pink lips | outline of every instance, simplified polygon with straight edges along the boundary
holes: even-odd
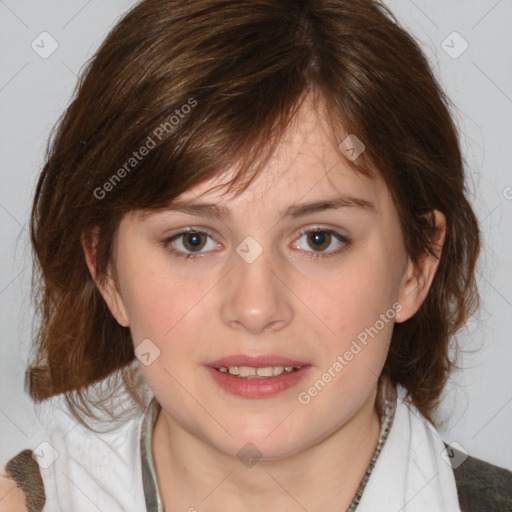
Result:
[[[310,369],[311,365],[302,361],[275,355],[249,356],[240,354],[226,357],[219,359],[207,364],[206,368],[213,379],[221,388],[230,393],[247,398],[263,398],[273,396],[294,386],[306,376]],[[292,372],[284,372],[280,375],[272,377],[262,378],[245,378],[232,375],[226,372],[220,372],[217,368],[231,366],[267,367],[272,366],[285,366],[302,367]]]

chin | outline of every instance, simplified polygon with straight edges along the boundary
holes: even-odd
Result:
[[[284,459],[291,456],[305,448],[307,444],[303,435],[296,434],[292,435],[289,431],[278,432],[275,428],[280,422],[276,422],[271,429],[264,428],[264,433],[259,429],[247,429],[244,431],[234,429],[229,431],[233,434],[233,438],[228,440],[224,438],[221,446],[217,446],[222,451],[241,460],[245,457],[252,457],[262,460],[266,460],[270,461]]]
[[[248,437],[243,439],[236,439],[230,448],[225,453],[240,460],[243,463],[249,466],[259,461],[275,461],[285,459],[293,455],[301,450],[301,446],[289,445],[281,443],[279,439],[276,444],[275,440],[271,441]]]

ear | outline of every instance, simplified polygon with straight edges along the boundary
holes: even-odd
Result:
[[[125,327],[129,327],[129,320],[125,305],[110,267],[106,276],[99,277],[97,271],[97,259],[96,255],[97,239],[97,230],[95,230],[81,237],[81,242],[84,253],[86,263],[90,273],[98,289],[106,303],[112,315],[121,326]]]
[[[407,320],[413,316],[418,310],[426,298],[431,285],[439,263],[446,234],[446,220],[444,215],[438,210],[434,210],[426,215],[431,218],[435,223],[435,229],[432,236],[432,248],[435,256],[427,252],[416,265],[408,258],[406,267],[400,285],[398,297],[397,301],[402,305],[402,309],[396,313],[395,322],[399,323]]]

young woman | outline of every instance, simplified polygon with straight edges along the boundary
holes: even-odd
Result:
[[[59,124],[36,189],[30,232],[37,264],[35,283],[41,323],[36,343],[37,355],[26,374],[30,394],[37,402],[48,441],[9,460],[2,485],[13,492],[0,503],[0,510],[146,511],[295,510],[422,511],[511,510],[512,474],[446,446],[432,424],[432,416],[451,369],[451,340],[478,304],[474,271],[479,249],[478,223],[466,196],[462,157],[447,101],[418,46],[383,6],[370,0],[146,0],[137,5],[117,24],[85,71],[73,101]]]

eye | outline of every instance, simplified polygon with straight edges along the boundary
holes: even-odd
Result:
[[[303,250],[309,254],[308,257],[313,259],[330,257],[336,255],[349,247],[351,242],[347,237],[331,229],[321,228],[316,228],[303,231],[291,248]],[[207,252],[218,247],[209,233],[193,228],[189,228],[167,238],[162,242],[164,247],[170,251],[175,256],[187,259],[194,259]]]
[[[209,234],[205,232],[191,228],[180,232],[164,240],[163,245],[170,250],[170,252],[179,257],[188,258],[195,258],[200,254],[209,250],[218,246],[218,244],[215,244]]]
[[[300,235],[297,242],[294,243],[293,248],[297,248],[312,253],[308,257],[316,258],[323,257],[323,258],[336,255],[350,246],[350,240],[345,236],[331,229],[319,228],[303,231]],[[335,250],[326,251],[330,248]],[[300,242],[302,238],[304,242]],[[313,251],[308,250],[313,248]]]

